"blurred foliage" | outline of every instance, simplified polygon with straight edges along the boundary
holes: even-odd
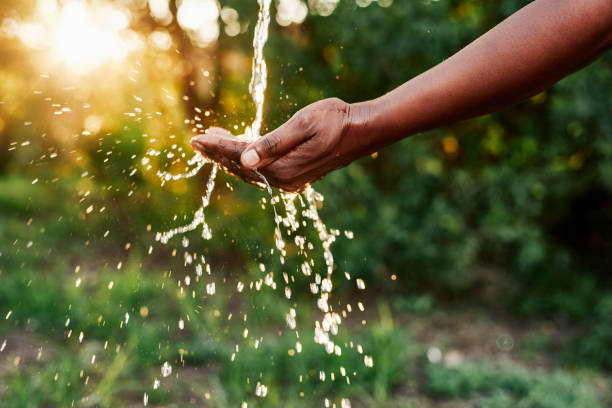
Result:
[[[560,373],[546,375],[529,373],[520,368],[506,367],[502,370],[496,369],[489,364],[482,364],[466,363],[457,368],[449,368],[437,365],[428,366],[428,392],[449,397],[475,398],[475,407],[489,408],[502,407],[532,407],[551,408],[574,407],[602,407],[595,391],[586,381]]]
[[[374,356],[375,366],[368,371],[354,353],[327,359],[306,328],[302,334],[303,354],[291,358],[286,352],[296,344],[286,336],[270,336],[260,351],[245,347],[236,363],[227,363],[244,326],[218,318],[240,309],[247,310],[255,331],[281,327],[289,302],[275,292],[237,298],[229,288],[262,277],[256,264],[263,261],[269,270],[281,270],[276,256],[270,255],[274,225],[269,205],[262,211],[264,193],[227,175],[220,175],[207,218],[214,232],[209,242],[191,233],[189,247],[211,262],[218,295],[190,298],[176,286],[188,271],[178,240],[165,247],[154,243],[154,233],[188,222],[199,203],[208,168],[194,179],[160,184],[156,170],[183,171],[191,151],[186,141],[194,134],[216,124],[240,133],[252,119],[253,111],[247,91],[250,76],[253,30],[257,9],[253,0],[226,0],[220,6],[236,9],[241,33],[230,38],[222,21],[218,41],[204,49],[194,45],[175,19],[166,24],[151,17],[144,1],[112,1],[130,13],[130,26],[144,44],[130,56],[80,76],[50,61],[45,49],[29,49],[16,38],[0,37],[0,313],[11,316],[0,323],[0,345],[6,334],[21,330],[40,339],[49,355],[0,368],[0,398],[10,406],[67,406],[77,399],[84,406],[115,406],[124,401],[142,401],[142,389],[149,389],[150,404],[178,406],[180,400],[226,408],[251,399],[253,384],[261,374],[270,387],[269,406],[312,406],[312,397],[353,396],[365,406],[422,406],[410,398],[417,392],[430,397],[474,402],[481,407],[522,406],[527,407],[598,406],[596,392],[585,382],[573,387],[573,373],[537,374],[473,363],[455,368],[421,364],[423,351],[385,313],[387,297],[398,312],[425,316],[439,308],[480,304],[527,319],[543,319],[576,327],[559,357],[565,366],[612,369],[611,253],[612,249],[612,116],[610,112],[612,57],[609,52],[590,66],[516,107],[413,137],[329,175],[315,186],[327,197],[321,214],[330,227],[354,231],[355,240],[339,239],[333,248],[336,261],[335,296],[382,305],[366,327],[349,329]],[[445,59],[528,1],[438,0],[360,2],[345,0],[329,16],[309,15],[303,23],[283,27],[273,22],[266,54],[269,72],[265,122],[270,131],[304,105],[332,95],[353,102],[376,97]],[[35,1],[4,0],[0,8],[0,24],[34,15]],[[181,376],[152,391],[150,386],[164,360],[183,367]],[[305,280],[297,279],[294,288],[304,322],[311,322],[314,311]],[[341,365],[349,372],[360,371],[350,382],[319,382],[318,370],[337,371]],[[343,277],[344,270],[367,281],[368,291],[361,297]],[[169,36],[173,44],[168,50],[154,46],[151,37],[157,31]],[[164,153],[150,159],[151,169],[142,160],[150,148]],[[190,316],[186,331],[176,330],[178,318]],[[535,339],[531,348],[537,352],[549,343]],[[76,340],[80,331],[86,333],[83,346]]]

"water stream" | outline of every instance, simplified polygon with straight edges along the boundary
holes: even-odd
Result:
[[[318,296],[316,302],[318,308],[322,313],[322,317],[314,322],[315,342],[322,345],[329,354],[341,355],[344,345],[335,343],[334,338],[342,321],[342,317],[329,302],[333,289],[332,276],[334,269],[334,259],[331,247],[340,234],[339,230],[329,229],[321,219],[318,210],[323,204],[324,196],[309,186],[301,193],[289,193],[280,191],[276,196],[263,174],[256,171],[269,195],[274,214],[275,227],[274,240],[281,264],[285,264],[285,259],[287,255],[285,239],[291,240],[296,246],[298,255],[304,258],[298,271],[311,279],[310,289],[313,294]],[[255,116],[251,125],[247,127],[244,134],[239,137],[250,142],[257,140],[261,135],[263,112],[267,82],[267,69],[263,51],[268,38],[270,19],[270,8],[271,0],[258,0],[259,8],[257,23],[255,27],[253,43],[254,53],[251,78],[249,89],[255,108]],[[173,174],[166,172],[158,172],[158,176],[164,183],[195,176],[206,164],[211,163],[212,169],[205,187],[201,206],[196,210],[192,222],[168,231],[156,233],[156,240],[164,244],[174,237],[194,230],[202,225],[202,237],[207,240],[212,238],[212,231],[205,219],[205,211],[210,202],[219,166],[198,153],[188,161],[189,170],[181,174]],[[325,267],[319,272],[310,253],[314,250],[314,245],[304,236],[298,234],[298,229],[308,225],[315,229],[323,252]],[[296,311],[292,306],[287,313],[286,318],[287,326],[299,336],[296,319]],[[205,269],[210,275],[210,266],[203,260],[196,267],[199,276]],[[267,390],[265,385],[258,383],[255,393],[258,397],[265,397]],[[287,274],[283,272],[285,283],[285,295],[289,300],[292,295]],[[269,286],[276,288],[273,274],[268,273],[265,278],[265,283]],[[372,367],[373,359],[365,354],[364,365]],[[207,294],[214,294],[214,283],[207,285]],[[347,399],[342,399],[341,407],[349,407],[351,402]],[[150,150],[147,156],[156,156],[161,152]],[[281,211],[276,207],[282,203],[284,207],[284,215],[280,215]],[[352,232],[345,231],[346,238],[352,238]],[[357,351],[363,355],[363,349],[358,345]],[[243,284],[239,282],[238,291],[242,291]],[[320,378],[325,379],[325,372],[320,372]],[[248,337],[248,329],[245,327],[244,337]],[[345,278],[350,279],[350,275],[345,272]],[[362,303],[358,306],[363,309]]]

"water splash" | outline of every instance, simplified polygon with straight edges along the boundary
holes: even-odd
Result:
[[[245,133],[245,136],[248,140],[253,141],[260,137],[260,131],[263,118],[263,109],[265,97],[264,93],[267,87],[267,68],[263,52],[264,47],[268,39],[269,26],[270,20],[270,8],[271,0],[258,0],[259,8],[257,25],[255,27],[253,44],[254,52],[254,56],[252,66],[252,77],[249,86],[249,90],[252,96],[256,111],[255,119],[252,124]]]
[[[310,286],[311,292],[318,295],[316,305],[322,313],[322,318],[314,322],[314,341],[322,345],[329,354],[342,355],[342,345],[335,344],[333,336],[337,335],[342,321],[341,315],[335,312],[328,302],[333,289],[332,278],[334,267],[334,259],[331,247],[341,231],[328,228],[321,219],[318,210],[323,205],[324,197],[310,185],[301,193],[281,192],[276,196],[265,176],[257,170],[253,170],[261,179],[270,197],[270,203],[273,207],[275,224],[274,239],[281,263],[284,264],[287,253],[282,231],[286,231],[287,240],[292,237],[300,256],[304,256],[305,260],[299,267],[304,275],[309,277],[313,276]],[[271,0],[258,0],[259,7],[258,20],[255,28],[253,44],[254,54],[249,90],[256,110],[253,122],[239,138],[251,142],[259,139],[263,118],[263,109],[267,84],[267,69],[263,51],[268,38]],[[218,170],[218,164],[213,164],[202,201],[202,205],[196,210],[193,220],[189,224],[164,232],[157,232],[156,240],[165,244],[176,235],[195,230],[201,225],[203,238],[209,240],[212,236],[211,230],[205,219],[205,210],[209,204]],[[322,273],[316,272],[314,260],[308,255],[314,249],[314,245],[303,236],[297,234],[298,229],[307,225],[306,219],[317,232],[326,268]],[[163,183],[193,177],[210,161],[198,153],[186,162],[190,168],[185,173],[175,174],[160,171],[157,175]],[[297,331],[297,316],[295,308],[290,308],[286,316],[286,322],[289,329]],[[262,283],[275,289],[276,283],[272,273],[268,273],[263,281],[255,282],[255,289],[260,290]],[[260,397],[266,397],[268,387],[258,382],[255,394]],[[205,289],[210,296],[215,293],[214,283],[209,283]],[[371,357],[364,356],[364,365],[370,367],[374,364]],[[280,215],[276,205],[282,202],[285,216]],[[291,288],[285,285],[285,296],[291,299]],[[350,407],[350,401],[342,398],[341,407]],[[241,281],[237,283],[237,291],[242,292],[245,286]],[[344,231],[348,240],[353,238],[352,232]],[[247,338],[250,331],[245,327],[242,337]],[[198,277],[202,274],[202,265],[197,265]],[[168,367],[162,368],[162,375],[168,374]],[[284,272],[285,283],[289,286],[289,279]],[[363,290],[365,286],[361,280],[357,284]],[[155,151],[150,151],[149,156],[160,155]],[[261,263],[260,268],[264,273],[266,267]],[[255,342],[255,348],[261,343],[258,338]],[[210,274],[210,266],[206,265],[207,273]],[[363,311],[363,305],[359,302],[359,309]],[[350,275],[345,271],[346,278],[350,280]],[[349,303],[346,310],[352,310]],[[344,367],[340,372],[345,376]],[[357,350],[362,353],[360,345]],[[232,362],[235,357],[235,352],[232,356]],[[326,377],[323,371],[322,380]]]
[[[192,222],[186,225],[164,232],[158,232],[156,235],[156,240],[165,244],[173,237],[178,234],[181,234],[195,230],[198,226],[202,225],[202,237],[207,240],[212,239],[212,232],[205,219],[205,210],[210,203],[211,196],[215,186],[215,182],[218,169],[218,165],[213,164],[210,176],[206,184],[205,194],[202,198],[202,204],[195,212]]]
[[[167,377],[171,375],[172,371],[172,367],[168,362],[164,362],[161,369],[161,374],[163,377]]]

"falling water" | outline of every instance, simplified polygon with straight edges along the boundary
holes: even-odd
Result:
[[[281,263],[285,263],[286,250],[282,230],[288,239],[292,237],[300,256],[304,256],[306,260],[301,264],[300,270],[307,277],[312,276],[314,262],[308,253],[315,248],[305,237],[297,234],[299,228],[306,225],[306,219],[316,229],[323,253],[325,268],[323,273],[314,273],[314,280],[310,284],[311,293],[318,295],[316,303],[318,308],[323,314],[322,319],[314,322],[315,342],[322,345],[329,354],[342,355],[342,345],[334,343],[334,338],[342,321],[341,315],[335,312],[328,302],[333,289],[332,280],[334,261],[331,246],[340,234],[339,230],[329,230],[321,219],[318,211],[325,198],[308,185],[302,193],[281,192],[275,195],[267,180],[259,171],[255,170],[270,196],[276,227],[274,233],[275,246],[278,251]],[[257,23],[255,27],[253,44],[254,54],[251,79],[249,89],[255,108],[255,116],[252,123],[239,138],[251,142],[259,139],[263,117],[263,109],[267,84],[267,69],[263,51],[268,38],[271,0],[258,0],[259,8]],[[198,153],[187,162],[191,169],[181,174],[173,174],[166,172],[157,172],[163,183],[195,176],[207,163],[212,163],[212,169],[202,199],[202,205],[196,210],[192,222],[168,231],[156,233],[156,240],[165,244],[174,236],[195,230],[202,224],[202,235],[204,239],[211,239],[212,234],[205,218],[205,209],[209,205],[219,166]],[[296,310],[291,307],[286,316],[286,321],[289,328],[297,333]],[[264,384],[258,383],[254,394],[264,398],[268,390]],[[268,273],[264,282],[269,286],[276,288],[273,275]],[[199,276],[204,266],[209,274],[210,266],[202,259],[202,264],[195,266]],[[285,208],[285,216],[280,216],[276,205],[282,202]],[[373,362],[371,357],[365,355],[364,364],[371,367]],[[284,296],[291,299],[291,289],[287,285]],[[160,155],[159,151],[151,150],[146,155],[153,156]],[[348,399],[342,399],[342,407],[350,406]],[[238,282],[238,292],[244,288],[243,282]],[[344,231],[348,239],[352,238],[352,232]],[[363,349],[358,344],[357,351],[362,355]],[[214,288],[209,292],[209,284],[206,291],[210,294],[214,293]],[[243,335],[248,337],[248,329],[245,328]],[[363,282],[359,281],[359,289],[363,289]],[[290,282],[284,273],[285,284]],[[265,272],[265,267],[261,263],[260,269]],[[298,205],[303,209],[298,215]],[[359,302],[359,308],[363,311],[363,305]],[[352,306],[348,305],[346,309],[350,312]],[[350,275],[345,273],[346,278],[350,280]],[[262,283],[256,283],[257,290]],[[302,349],[299,341],[297,348]],[[301,214],[302,222],[298,219]]]
[[[264,94],[267,87],[267,68],[263,52],[264,47],[268,39],[269,26],[270,20],[270,6],[271,0],[258,0],[259,5],[258,20],[255,28],[253,44],[254,50],[254,55],[252,67],[252,77],[249,86],[249,90],[252,96],[256,111],[255,118],[251,126],[247,130],[245,134],[248,140],[253,141],[260,137],[260,130],[263,117],[263,108],[265,96]]]

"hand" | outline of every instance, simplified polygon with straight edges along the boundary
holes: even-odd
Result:
[[[251,144],[232,136],[230,132],[220,128],[209,128],[204,134],[193,138],[191,142],[193,147],[207,157],[219,163],[228,171],[251,183],[261,183],[261,179],[252,169],[256,169],[263,174],[271,185],[290,192],[299,191],[310,183],[319,179],[331,171],[345,166],[354,160],[368,153],[368,144],[358,134],[355,124],[363,122],[363,109],[353,109],[352,106],[336,98],[332,98],[319,101],[307,106],[298,112],[283,125]]]

